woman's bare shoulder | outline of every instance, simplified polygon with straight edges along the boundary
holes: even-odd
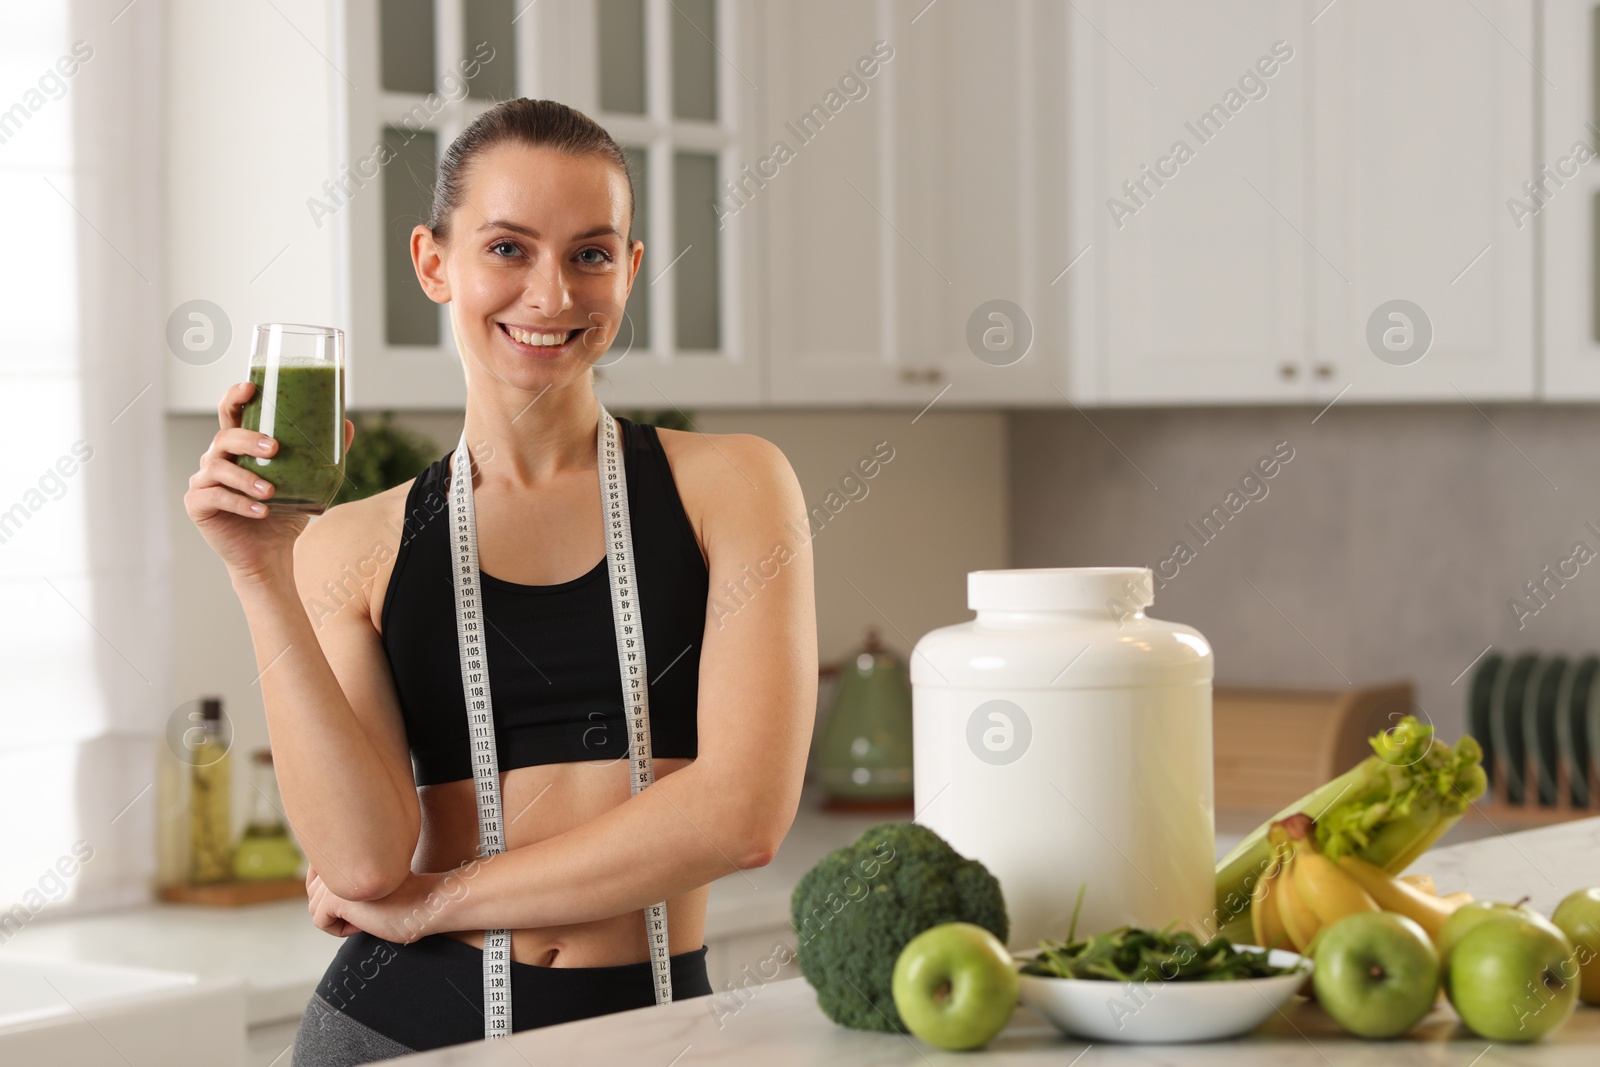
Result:
[[[686,472],[702,478],[740,477],[739,461],[744,460],[764,469],[776,463],[788,468],[787,459],[777,445],[753,433],[723,433],[717,434],[657,427],[657,434],[677,477],[679,461],[693,468]]]
[[[406,503],[415,478],[374,494],[334,506],[313,520],[295,544],[296,579],[309,612],[335,610],[356,605],[377,630],[377,620],[381,617],[382,599],[407,524]]]
[[[408,494],[415,479],[365,497],[336,505],[314,519],[301,536],[300,543],[309,542],[318,547],[331,547],[347,550],[357,549],[370,540],[387,536],[395,541]]]
[[[717,539],[716,534],[724,527],[779,515],[797,518],[804,516],[798,481],[786,456],[777,445],[753,433],[712,434],[661,428],[658,433],[682,501],[704,553]]]

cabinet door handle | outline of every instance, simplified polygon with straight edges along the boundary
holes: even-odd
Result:
[[[934,383],[940,381],[943,377],[942,369],[937,367],[916,368],[912,367],[901,368],[900,375],[902,382],[909,384],[928,383]]]
[[[1315,374],[1320,379],[1328,379],[1332,377],[1334,372],[1333,366],[1328,363],[1318,363],[1315,367]]]
[[[1290,362],[1280,364],[1279,371],[1280,377],[1286,380],[1291,380],[1297,377],[1299,370],[1298,365]]]

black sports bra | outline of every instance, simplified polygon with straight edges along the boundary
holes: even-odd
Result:
[[[627,757],[628,745],[606,557],[586,574],[568,582],[544,586],[519,585],[480,572],[499,770],[531,765]],[[453,450],[420,473],[407,494],[405,525],[382,612],[382,642],[394,676],[418,786],[472,778],[448,547],[448,486]],[[651,747],[654,757],[696,757],[699,659],[707,609],[709,576],[655,427],[615,416],[620,426],[646,650]]]

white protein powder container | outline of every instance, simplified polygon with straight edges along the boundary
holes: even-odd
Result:
[[[999,569],[968,572],[968,605],[977,619],[928,632],[917,642],[911,658],[915,821],[935,831],[961,854],[981,861],[1000,882],[1010,918],[1009,949],[1034,949],[1041,938],[1065,939],[1080,886],[1086,887],[1076,932],[1079,938],[1127,924],[1159,929],[1175,919],[1202,934],[1212,927],[1215,875],[1211,701],[1214,659],[1208,641],[1192,627],[1147,617],[1143,610],[1153,603],[1152,574],[1146,567]]]

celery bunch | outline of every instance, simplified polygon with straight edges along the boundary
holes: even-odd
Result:
[[[1433,728],[1408,715],[1394,727],[1369,739],[1375,754],[1273,816],[1255,830],[1216,866],[1216,921],[1222,934],[1237,942],[1250,942],[1250,898],[1258,879],[1277,862],[1267,834],[1272,823],[1298,812],[1315,819],[1317,848],[1332,859],[1351,853],[1396,875],[1404,870],[1443,835],[1487,788],[1480,745],[1471,736],[1463,736],[1453,748],[1434,742]]]

